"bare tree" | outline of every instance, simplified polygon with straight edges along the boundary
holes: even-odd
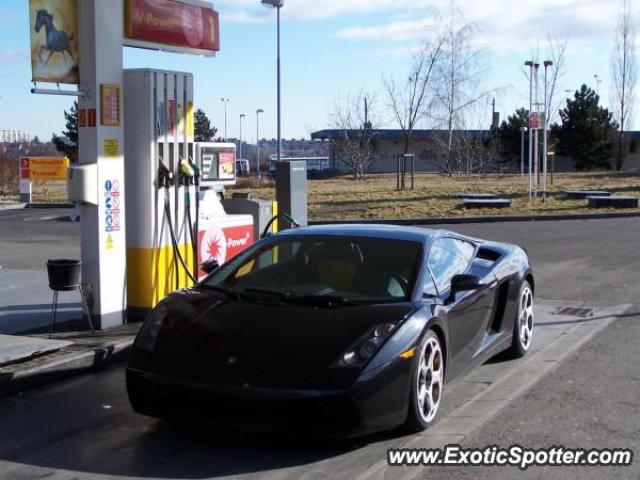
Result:
[[[467,110],[488,95],[491,91],[480,91],[478,86],[484,73],[481,60],[486,50],[482,47],[476,47],[474,38],[476,29],[474,24],[466,22],[462,13],[453,0],[449,7],[448,17],[443,23],[445,28],[443,50],[443,56],[434,73],[437,94],[434,109],[436,124],[447,132],[444,144],[439,156],[443,171],[452,175],[455,160],[459,171],[471,171],[471,167],[468,158],[461,158],[459,154],[473,151],[466,148],[456,153],[456,147],[469,144],[462,140],[458,142],[456,138],[460,134],[464,127]]]
[[[335,157],[348,166],[355,180],[366,178],[372,160],[374,149],[374,128],[371,118],[371,114],[374,110],[376,100],[368,96],[361,90],[357,95],[348,94],[344,99],[337,99],[333,110],[331,114],[333,126],[337,131],[337,135],[331,139],[331,143]]]
[[[620,125],[616,165],[617,171],[622,168],[625,155],[624,148],[625,133],[633,117],[635,90],[637,80],[636,35],[630,0],[622,0],[618,21],[615,33],[615,43],[611,61],[612,74],[615,103],[614,109]]]
[[[566,73],[566,52],[569,41],[565,38],[560,40],[555,39],[550,33],[547,38],[548,52],[549,59],[554,63],[549,69],[547,105],[545,105],[547,128],[556,120],[564,99],[561,95],[558,95],[558,91],[561,87],[560,84]],[[529,73],[527,71],[527,82]]]
[[[446,37],[439,33],[434,40],[425,41],[421,48],[413,53],[413,62],[406,82],[400,85],[392,78],[382,77],[389,107],[393,115],[395,122],[402,131],[404,139],[404,154],[409,153],[413,134],[416,127],[423,118],[433,98],[432,85],[432,77],[442,56],[442,50]]]

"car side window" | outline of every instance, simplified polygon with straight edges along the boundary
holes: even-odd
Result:
[[[427,269],[423,286],[423,296],[430,297],[438,297],[438,292],[436,288],[435,283],[431,274]]]
[[[464,273],[467,269],[473,258],[475,247],[471,244],[461,240],[450,238],[439,238],[433,244],[429,253],[428,264],[433,274],[437,290],[441,294],[449,289],[452,278],[456,275]]]

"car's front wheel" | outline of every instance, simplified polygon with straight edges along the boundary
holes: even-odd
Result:
[[[414,362],[414,367],[408,415],[405,425],[407,429],[414,432],[423,430],[433,423],[438,411],[444,390],[445,372],[445,359],[439,338],[433,330],[429,330],[424,337],[417,350],[418,356]]]
[[[519,302],[514,325],[512,345],[509,351],[512,356],[518,358],[524,356],[530,348],[533,339],[534,321],[534,296],[532,287],[528,281],[524,281],[521,287],[519,295]]]

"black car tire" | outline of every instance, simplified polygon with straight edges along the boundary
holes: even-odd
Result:
[[[444,390],[445,373],[446,369],[444,352],[439,338],[433,330],[428,330],[422,339],[419,345],[416,349],[416,354],[414,358],[409,399],[408,412],[407,418],[404,425],[404,429],[410,432],[416,432],[423,431],[433,423],[437,415],[438,410]],[[426,416],[424,412],[420,413],[419,388],[418,386],[426,380],[431,384],[431,402],[434,406],[433,410]],[[436,352],[434,361],[436,368],[432,371],[433,365],[427,366],[427,373],[421,371],[421,360],[432,351],[436,346]]]
[[[528,281],[523,280],[518,296],[518,304],[514,322],[512,344],[508,351],[509,355],[514,358],[519,358],[525,356],[530,349],[534,327],[534,316],[533,312],[534,300],[533,289]]]
[[[166,408],[161,407],[158,400],[154,401],[150,400],[150,396],[146,390],[148,385],[141,384],[139,380],[127,372],[126,377],[126,384],[127,392],[130,404],[134,411],[139,414],[163,420],[169,419],[169,413]]]

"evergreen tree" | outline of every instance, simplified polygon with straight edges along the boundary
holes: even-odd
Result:
[[[521,127],[528,127],[529,117],[529,111],[524,108],[520,108],[512,115],[502,122],[498,130],[499,150],[500,155],[504,160],[509,162],[513,161],[519,165],[521,153]],[[525,144],[525,163],[528,162],[528,143]]]
[[[57,150],[65,155],[73,163],[78,163],[78,114],[77,112],[78,104],[76,100],[68,113],[65,109],[64,114],[66,122],[66,130],[62,132],[62,136],[53,135],[52,140]]]
[[[217,132],[217,128],[211,126],[211,123],[205,112],[201,109],[198,109],[194,114],[195,142],[211,142],[215,136]]]
[[[560,113],[562,126],[553,125],[552,129],[559,142],[558,154],[570,157],[576,161],[576,170],[589,170],[595,168],[611,168],[610,162],[613,152],[614,140],[618,125],[613,119],[613,114],[607,109],[599,106],[599,96],[590,88],[583,84],[581,89],[575,92],[573,100],[568,99],[565,108]]]

